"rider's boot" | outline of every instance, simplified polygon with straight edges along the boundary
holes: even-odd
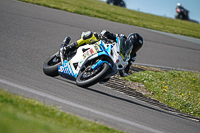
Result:
[[[128,64],[124,70],[120,70],[119,73],[121,77],[125,77],[129,74],[129,70],[132,64],[135,60],[136,58],[136,53],[134,58],[133,56],[132,59],[131,58],[128,62]]]
[[[125,77],[129,74],[125,73],[125,70],[120,70],[119,73],[121,77]]]

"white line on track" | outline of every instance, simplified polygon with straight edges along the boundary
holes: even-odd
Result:
[[[97,110],[95,110],[91,108],[86,107],[76,103],[68,101],[64,99],[48,94],[33,89],[20,85],[17,84],[3,79],[0,79],[0,82],[4,84],[6,84],[10,86],[15,87],[22,90],[36,94],[40,96],[45,97],[58,102],[63,103],[70,106],[87,111],[88,111],[95,114],[100,115],[104,117],[112,119],[123,123],[128,124],[135,127],[145,130],[149,131],[147,132],[162,133],[161,131],[157,130],[154,129],[137,123],[121,118],[105,113],[101,112]]]

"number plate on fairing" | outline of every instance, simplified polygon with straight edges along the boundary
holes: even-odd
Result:
[[[100,46],[96,45],[95,46],[91,48],[83,53],[83,57],[84,59],[98,52],[99,51],[99,47]]]

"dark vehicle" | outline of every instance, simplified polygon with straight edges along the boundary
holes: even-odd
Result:
[[[200,23],[198,21],[190,19],[189,16],[189,11],[187,10],[182,6],[181,5],[180,3],[177,3],[176,11],[176,15],[175,18],[178,19],[185,20],[197,23]]]
[[[177,14],[176,15],[176,19],[189,20],[189,11],[179,7],[176,8],[176,12]]]
[[[115,5],[118,6],[126,8],[126,5],[124,1],[122,0],[107,0],[107,4]]]

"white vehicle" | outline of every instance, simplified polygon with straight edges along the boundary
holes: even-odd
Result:
[[[67,54],[67,59],[63,60],[62,52],[59,51],[53,55],[44,62],[43,69],[44,73],[49,76],[57,76],[59,75],[65,78],[70,78],[72,77],[76,79],[76,84],[79,86],[83,87],[87,87],[95,84],[99,82],[99,81],[103,81],[108,80],[111,76],[116,74],[119,70],[121,70],[125,69],[128,64],[128,60],[130,59],[130,54],[126,54],[132,50],[132,47],[127,50],[126,50],[123,55],[120,51],[120,45],[122,45],[119,37],[117,37],[116,42],[108,42],[101,40],[93,44],[89,44],[81,46],[76,50]]]

